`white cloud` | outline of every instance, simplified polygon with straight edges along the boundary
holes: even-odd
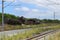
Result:
[[[14,10],[16,11],[20,11],[20,8],[15,8]]]
[[[20,11],[26,11],[26,12],[30,11],[30,9],[26,7],[22,7],[20,8],[16,8],[13,10]]]
[[[25,15],[21,15],[25,17],[31,18],[34,17],[32,18],[37,18],[46,19],[44,18],[48,19],[51,18],[49,19],[53,19],[53,14],[54,12],[53,11],[41,12],[39,11],[41,10],[35,9],[31,9],[27,7],[23,7],[19,8],[15,8],[15,11],[19,11],[20,14],[20,10],[21,11],[25,12],[23,14]],[[56,17],[58,17],[60,16],[56,15]],[[58,14],[57,12],[55,13],[60,15],[59,13]]]
[[[20,8],[24,11],[30,11],[30,9],[26,7],[25,7]]]
[[[11,2],[17,2],[21,1],[19,2],[31,3],[36,4],[36,5],[45,7],[50,9],[51,8],[55,10],[57,9],[58,11],[57,7],[58,9],[60,6],[57,5],[60,5],[60,0],[6,0],[4,1]]]
[[[37,9],[31,9],[27,7],[22,7],[20,8],[16,8],[13,10],[19,11],[30,12],[35,12],[33,13],[38,12],[40,11]]]
[[[21,7],[21,8],[15,8],[16,11],[19,11],[19,12],[22,11],[27,13],[24,13],[24,15],[21,15],[26,17],[32,18],[33,17],[33,18],[38,18],[40,15],[41,17],[50,16],[52,15],[52,12],[50,12],[50,13],[49,12],[46,12],[46,13],[45,12],[40,12],[40,10],[37,9],[31,9],[26,7]],[[48,14],[49,13],[49,14]]]
[[[60,0],[20,0],[21,2],[30,3],[36,4],[36,5],[44,7],[50,9],[54,11],[56,10],[60,10],[59,8],[60,6],[59,7],[60,3]]]
[[[29,18],[33,18],[31,17],[36,18],[42,18],[40,19],[49,18],[53,18],[53,16],[52,12],[48,13],[50,12],[45,13],[43,12],[38,13],[30,12],[31,13],[27,13],[24,15],[22,15]]]
[[[39,10],[37,9],[32,9],[32,12],[39,12]]]
[[[4,1],[10,2],[14,1],[18,3],[19,1],[22,2],[35,4],[38,6],[40,6],[50,9],[54,11],[56,10],[60,10],[59,8],[60,8],[59,4],[60,6],[60,0],[6,0]]]
[[[17,2],[18,3],[20,1],[20,2],[24,2],[24,3],[31,3],[31,4],[36,4],[37,6],[41,6],[50,9],[53,13],[55,11],[60,13],[60,0],[15,0],[15,2]],[[29,16],[30,15],[30,16],[33,16],[33,15],[38,16],[38,15],[44,16],[45,14],[40,14],[40,13],[38,9],[31,9],[26,7],[21,7],[21,8],[15,8],[16,11],[24,11],[24,12],[28,12],[28,14],[26,13],[26,15],[28,15]],[[12,2],[13,0],[6,0],[7,2]],[[49,12],[46,15],[49,15]],[[57,15],[60,15],[57,13]],[[33,13],[35,13],[34,15]],[[36,13],[35,12],[36,12]],[[37,14],[38,13],[38,14]],[[33,15],[32,14],[33,14]],[[51,15],[51,14],[50,15]]]

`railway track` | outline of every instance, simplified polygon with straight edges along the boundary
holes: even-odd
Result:
[[[32,39],[36,40],[40,40],[40,39],[45,37],[46,36],[57,32],[60,31],[60,29],[56,30],[51,30],[44,32],[41,33],[30,38],[25,39],[28,40],[34,40]]]

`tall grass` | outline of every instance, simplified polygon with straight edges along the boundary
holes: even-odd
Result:
[[[17,35],[11,36],[4,36],[4,34],[2,38],[0,38],[0,39],[5,40],[23,40],[27,38],[29,38],[36,35],[41,33],[42,32],[49,30],[53,30],[58,29],[60,28],[60,25],[55,25],[57,26],[50,26],[50,28],[38,27],[40,26],[37,27],[36,25],[36,28],[34,27],[30,30],[23,32],[25,33],[21,32],[23,33],[18,33]],[[33,26],[32,24],[31,26]],[[50,38],[48,39],[50,40]],[[35,26],[35,25],[34,24],[34,26]]]
[[[54,24],[50,23],[45,23],[47,24],[43,23],[42,24],[34,25],[11,25],[5,24],[4,27],[4,31],[7,30],[5,31],[12,30],[22,29],[33,28],[42,27],[46,27],[54,25],[57,25],[53,23]],[[1,32],[1,28],[0,26],[0,30]]]
[[[42,32],[49,30],[50,30],[52,29],[44,28],[33,28],[33,29],[26,31],[23,33],[19,33],[16,35],[9,37],[10,36],[5,37],[7,36],[3,36],[2,40],[23,40],[27,38],[29,38],[36,35],[41,33]]]
[[[48,40],[60,40],[60,32],[59,32],[55,33],[55,34],[50,36]]]

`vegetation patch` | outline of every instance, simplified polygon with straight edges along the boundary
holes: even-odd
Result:
[[[38,28],[32,28],[31,30],[26,31],[24,33],[19,33],[17,35],[14,35],[14,36],[7,36],[6,38],[5,36],[3,37],[2,40],[23,40],[27,38],[29,38],[38,34],[40,34],[41,32],[44,32],[48,30],[55,30],[60,28],[60,25],[56,25],[56,26],[50,26],[51,28],[43,28],[43,27],[41,28],[39,27]],[[59,38],[60,36],[58,35]],[[50,40],[50,37],[49,40]],[[58,28],[57,27],[58,27]],[[5,37],[5,38],[4,38]]]
[[[48,39],[49,40],[60,40],[60,32],[59,32],[55,33],[55,34],[50,36]]]

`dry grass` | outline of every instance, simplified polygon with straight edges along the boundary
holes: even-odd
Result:
[[[56,32],[58,33],[54,33],[52,36],[51,34],[48,40],[60,40],[60,32]]]
[[[53,25],[49,23],[47,24],[42,23],[44,24],[32,25],[11,25],[5,24],[4,29],[4,31],[7,30],[5,31],[10,30],[14,30],[21,29],[32,28],[43,27],[47,26],[45,27]],[[2,28],[0,26],[0,32]],[[54,25],[55,25],[55,24],[54,23]]]
[[[40,28],[38,24],[38,28],[37,25],[32,25],[31,25],[33,29],[28,31],[25,31],[25,33],[18,34],[11,37],[7,36],[8,37],[3,36],[2,39],[3,40],[19,40],[23,39],[21,40],[34,36],[32,35],[36,35],[42,32],[49,30],[59,29],[60,27],[60,25],[53,26],[49,26],[52,28],[42,28],[44,27]],[[60,38],[60,32],[56,33],[55,34],[50,36],[49,39],[49,40],[59,40]],[[25,26],[26,28],[26,25],[22,26],[24,27]],[[34,27],[36,26],[36,28]],[[45,24],[44,25],[45,27]],[[11,25],[10,24],[10,26],[11,26]],[[13,27],[13,26],[12,25],[12,27]],[[20,26],[19,25],[19,27],[20,27]],[[7,28],[7,27],[6,26],[6,28]],[[10,29],[10,28],[9,27],[9,29]],[[57,39],[55,39],[55,38],[56,38]]]

